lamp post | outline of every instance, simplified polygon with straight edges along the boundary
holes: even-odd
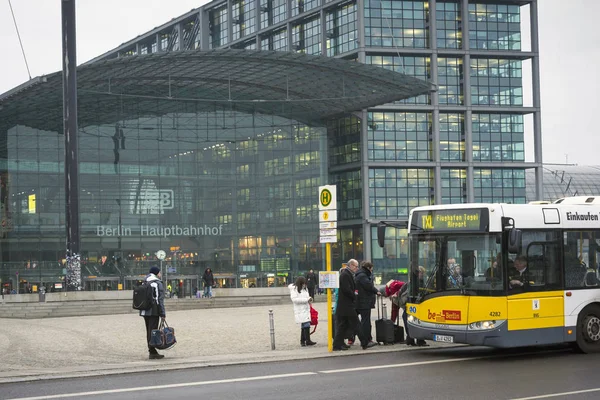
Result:
[[[80,240],[79,223],[78,157],[78,144],[77,131],[78,127],[77,112],[76,38],[76,23],[75,0],[62,0],[61,14],[62,18],[62,56],[63,66],[62,70],[63,86],[63,114],[65,145],[65,172],[66,250],[67,272],[65,279],[66,290],[81,290]]]

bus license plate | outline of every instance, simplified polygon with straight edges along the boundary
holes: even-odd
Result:
[[[452,336],[442,335],[433,335],[433,340],[438,342],[453,343],[453,338]]]

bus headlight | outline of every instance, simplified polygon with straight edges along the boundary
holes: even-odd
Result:
[[[485,330],[494,329],[497,325],[496,321],[494,320],[490,320],[486,321],[480,321],[471,323],[468,325],[470,330]]]
[[[419,319],[412,315],[408,315],[407,320],[410,323],[415,324],[419,324],[422,322]]]

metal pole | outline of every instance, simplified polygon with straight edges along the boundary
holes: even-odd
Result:
[[[66,253],[67,267],[66,282],[67,290],[81,290],[80,240],[79,227],[78,151],[77,132],[78,127],[77,116],[77,90],[76,61],[76,23],[75,0],[62,0],[62,50],[63,68],[62,72],[63,82],[63,110],[65,145],[65,155],[66,233]]]
[[[274,319],[273,310],[271,309],[269,309],[269,319],[270,331],[271,345],[271,349],[274,350],[275,350],[275,338]]]
[[[333,351],[333,341],[332,337],[333,327],[333,318],[328,318],[328,351],[331,352]],[[326,242],[326,271],[331,272],[331,244]],[[333,308],[332,303],[332,289],[328,288],[327,291],[327,310],[331,312]]]

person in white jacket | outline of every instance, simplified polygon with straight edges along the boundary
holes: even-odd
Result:
[[[310,323],[311,319],[310,310],[310,303],[313,299],[309,295],[306,284],[306,279],[301,276],[296,279],[295,284],[291,284],[287,287],[290,289],[290,296],[293,303],[295,322],[301,324],[301,346],[309,346],[316,345],[316,342],[311,341],[310,336]]]

